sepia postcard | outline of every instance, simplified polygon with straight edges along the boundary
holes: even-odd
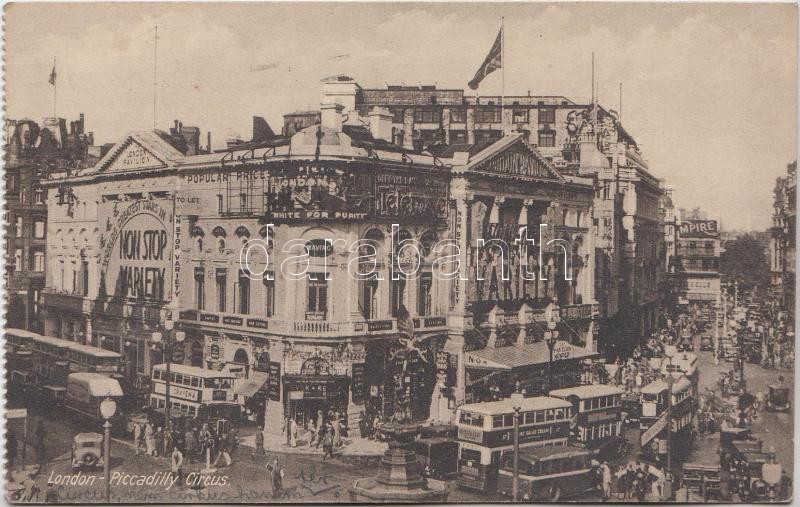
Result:
[[[794,498],[795,302],[798,18],[795,3],[361,2],[19,3],[4,6],[3,276],[3,378],[4,499],[12,504],[479,503],[788,503]]]

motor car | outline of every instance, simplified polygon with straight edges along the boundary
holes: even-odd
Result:
[[[71,454],[72,470],[79,470],[92,469],[104,465],[103,443],[103,436],[99,433],[80,433],[74,436]]]
[[[440,437],[434,437],[430,438],[420,438],[415,441],[415,451],[420,468],[423,476],[443,480],[455,477],[457,473],[458,453],[459,444],[455,441],[451,439]]]
[[[702,338],[701,336],[700,346],[700,350],[703,351],[710,351],[714,349],[713,341],[712,337],[708,336],[703,336]]]
[[[788,412],[791,407],[791,403],[790,390],[788,386],[778,385],[775,384],[768,386],[768,396],[766,402],[766,406],[767,410],[775,412],[777,411]]]

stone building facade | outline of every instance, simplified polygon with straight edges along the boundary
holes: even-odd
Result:
[[[771,239],[769,245],[769,252],[772,289],[781,306],[793,316],[795,307],[796,255],[796,161],[787,166],[787,176],[777,178],[774,193],[774,204],[773,223],[770,229]]]

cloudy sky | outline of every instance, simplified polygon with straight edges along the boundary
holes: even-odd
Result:
[[[793,5],[667,4],[381,4],[140,4],[52,4],[16,4],[6,7],[6,111],[9,118],[52,116],[54,90],[47,81],[55,56],[58,76],[57,116],[75,119],[83,111],[97,142],[115,142],[128,131],[153,128],[153,27],[158,24],[158,128],[166,129],[174,118],[212,132],[215,148],[235,134],[249,139],[252,115],[263,115],[278,132],[283,112],[319,107],[321,78],[345,72],[367,88],[392,84],[436,84],[442,87],[465,87],[488,50],[505,15],[507,94],[563,95],[577,101],[588,101],[591,93],[591,52],[596,53],[600,101],[608,108],[619,109],[619,82],[623,83],[622,122],[640,143],[654,174],[667,179],[679,207],[700,206],[722,219],[723,228],[768,228],[774,181],[796,157],[797,10]],[[499,71],[482,83],[481,94],[500,94]]]

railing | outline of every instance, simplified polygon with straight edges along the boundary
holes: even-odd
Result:
[[[286,320],[245,315],[193,310],[184,310],[179,313],[179,319],[184,322],[197,322],[208,325],[238,328],[255,332],[266,332],[273,334],[304,337],[346,336],[363,334],[368,335],[383,335],[395,333],[397,329],[396,319],[352,320],[348,321],[308,320]],[[414,319],[415,327],[421,331],[428,331],[442,329],[447,327],[446,316],[427,316]]]

